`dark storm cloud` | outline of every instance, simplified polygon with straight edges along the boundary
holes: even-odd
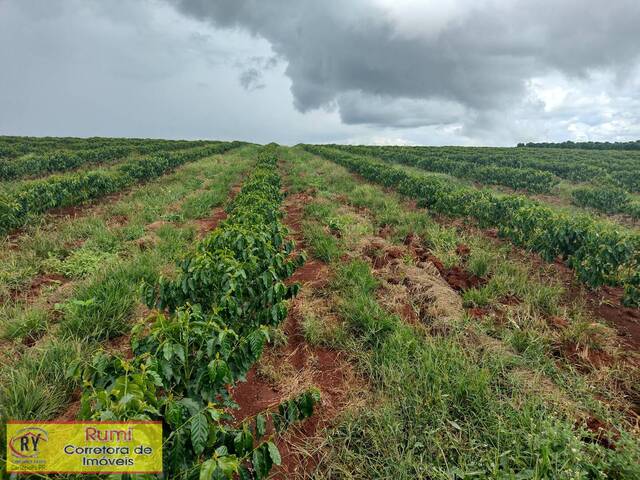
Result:
[[[628,140],[640,138],[640,33],[640,0],[547,0],[259,0],[0,0],[0,134],[53,135],[107,135],[231,139],[285,143],[312,142],[512,145],[520,141],[581,139],[602,140]]]
[[[523,98],[527,79],[553,72],[584,79],[594,70],[611,69],[618,75],[621,83],[640,53],[640,2],[636,0],[618,0],[604,3],[598,0],[522,0],[506,1],[398,2],[409,7],[399,11],[391,1],[287,0],[169,0],[182,12],[220,27],[239,27],[268,40],[276,53],[288,62],[286,73],[291,80],[295,106],[302,112],[321,107],[337,107],[344,122],[397,126],[430,125],[440,114],[423,115],[419,112],[408,121],[399,113],[398,99],[427,99],[441,101],[446,105],[444,116],[448,122],[451,111],[496,111]],[[373,106],[364,107],[366,99],[373,100]]]
[[[262,81],[262,75],[260,71],[255,68],[249,68],[241,72],[239,79],[241,85],[245,90],[249,91],[264,88],[265,84]]]
[[[274,56],[265,57],[259,56],[253,56],[247,60],[244,64],[238,64],[237,66],[242,69],[239,78],[241,86],[247,91],[251,91],[264,88],[266,85],[263,80],[264,72],[265,72],[274,68],[278,65],[278,59]]]
[[[393,126],[397,128],[412,128],[431,125],[445,125],[454,123],[460,120],[466,112],[460,104],[438,100],[420,100],[405,98],[393,98],[362,94],[362,92],[350,92],[338,95],[337,104],[342,121],[346,124],[365,124],[373,126]]]

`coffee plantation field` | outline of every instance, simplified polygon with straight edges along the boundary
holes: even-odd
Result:
[[[5,478],[6,420],[155,420],[163,423],[163,479],[350,478],[446,479],[481,478],[640,478],[640,165],[638,149],[539,144],[505,148],[445,147],[393,147],[303,144],[291,147],[240,142],[102,138],[0,137],[0,478]],[[91,478],[162,478],[158,475],[104,475]],[[89,478],[64,474],[56,478]]]

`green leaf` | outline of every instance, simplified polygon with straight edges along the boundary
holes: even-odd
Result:
[[[255,421],[255,425],[256,435],[259,437],[265,435],[266,431],[266,417],[261,413],[260,413],[256,416]]]
[[[185,361],[185,353],[184,349],[182,345],[176,344],[173,348],[174,352],[176,355],[181,361],[183,364]]]
[[[191,398],[187,397],[180,399],[179,403],[185,406],[189,412],[190,415],[193,416],[197,415],[200,409],[200,405],[196,401]]]
[[[252,480],[252,478],[251,474],[249,470],[246,466],[240,466],[238,471],[240,480]]]
[[[306,392],[306,393],[302,395],[298,404],[299,409],[302,414],[302,418],[306,418],[310,417],[313,413],[314,402],[310,392]]]
[[[316,388],[312,388],[309,392],[310,392],[312,400],[313,400],[314,404],[319,403],[321,400],[321,394],[320,390]]]
[[[228,479],[233,479],[233,474],[238,472],[239,462],[235,455],[228,455],[217,458],[217,466]]]
[[[230,381],[230,371],[229,367],[225,361],[219,358],[211,361],[208,366],[208,374],[211,381],[215,383],[226,382]]]
[[[200,472],[199,479],[202,480],[211,480],[214,474],[217,467],[217,463],[215,459],[208,459],[201,464],[200,468]]]
[[[209,427],[206,417],[203,413],[199,413],[193,417],[191,423],[191,440],[195,453],[199,456],[204,450],[208,439]]]
[[[268,451],[272,461],[275,465],[280,465],[281,463],[281,457],[279,451],[277,447],[273,442],[269,441],[267,444]]]
[[[162,378],[160,376],[156,371],[152,370],[148,370],[147,372],[149,376],[153,379],[155,385],[159,387],[163,386]]]
[[[280,414],[274,413],[270,416],[272,416],[273,423],[275,428],[277,432],[282,432],[286,427],[286,422],[285,417]]]
[[[228,455],[228,450],[226,446],[224,445],[222,445],[215,449],[215,455],[220,456],[224,456]]]
[[[257,478],[260,479],[267,477],[268,471],[267,465],[263,453],[260,448],[254,450],[252,456],[252,464]]]
[[[248,336],[248,340],[251,348],[252,353],[257,356],[258,356],[262,353],[262,349],[264,345],[265,339],[263,332],[259,329],[252,331]]]
[[[183,409],[181,405],[173,401],[169,401],[165,410],[165,419],[168,425],[169,425],[175,429],[181,425],[183,416]]]
[[[172,344],[166,342],[163,346],[163,354],[164,358],[168,361],[170,361],[173,356],[174,351],[173,348]]]
[[[236,453],[240,456],[243,456],[248,453],[253,449],[253,436],[244,423],[243,429],[239,431],[234,438],[234,445]]]

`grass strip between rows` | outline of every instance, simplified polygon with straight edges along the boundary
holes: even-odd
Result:
[[[569,419],[557,416],[542,397],[525,393],[509,380],[509,373],[519,365],[514,358],[474,346],[462,331],[446,336],[429,336],[421,329],[407,324],[383,309],[376,300],[377,281],[366,262],[355,260],[334,265],[336,276],[331,284],[346,333],[334,335],[341,347],[351,354],[362,372],[366,373],[374,389],[371,407],[346,414],[335,428],[328,432],[319,478],[428,478],[435,479],[468,478],[525,479],[564,478],[630,479],[640,476],[640,453],[636,439],[622,432],[613,450],[592,441],[592,434],[582,427],[577,428]]]

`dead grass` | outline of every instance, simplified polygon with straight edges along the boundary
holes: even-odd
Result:
[[[417,266],[407,261],[411,256],[411,252],[408,248],[391,244],[386,240],[380,237],[364,237],[358,246],[357,255],[370,260],[374,269],[375,276],[383,281],[380,298],[382,305],[406,319],[410,321],[415,317],[425,324],[438,329],[458,323],[464,314],[461,297],[443,280],[435,266],[429,262],[419,262]]]

